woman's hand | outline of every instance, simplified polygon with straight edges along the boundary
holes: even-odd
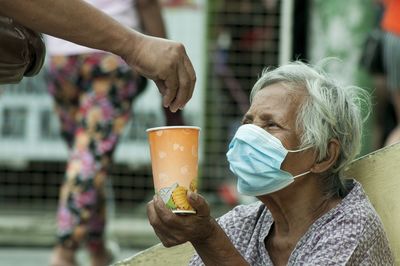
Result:
[[[192,215],[180,215],[174,214],[171,210],[167,208],[162,200],[159,196],[155,196],[153,200],[147,204],[147,212],[150,223],[164,246],[169,247],[181,244],[189,241],[193,246],[205,265],[231,266],[234,265],[236,266],[249,265],[234,246],[228,237],[219,225],[210,215],[210,210],[208,205],[203,197],[196,193],[189,193],[188,198],[189,202],[193,208],[198,212]]]
[[[189,203],[197,212],[196,214],[184,215],[179,215],[175,214],[165,206],[165,204],[159,196],[155,196],[153,200],[148,203],[147,208],[147,214],[151,225],[164,246],[169,247],[181,244],[189,241],[193,243],[206,242],[213,234],[216,223],[210,215],[210,209],[205,199],[197,193],[190,193],[188,196]]]
[[[135,40],[131,43],[135,43],[134,47],[130,46],[128,41],[124,48],[123,59],[140,74],[154,81],[163,97],[163,103],[164,107],[169,107],[172,112],[176,112],[178,109],[182,109],[192,96],[196,79],[195,72],[191,63],[182,44],[172,41],[160,38],[139,34],[135,32],[134,36]]]

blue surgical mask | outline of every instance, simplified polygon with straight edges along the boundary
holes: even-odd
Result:
[[[265,130],[253,124],[247,124],[239,127],[235,135],[229,145],[229,150],[226,155],[230,165],[230,169],[238,178],[237,186],[238,192],[245,195],[254,196],[266,195],[284,188],[293,182],[295,178],[308,174],[310,171],[294,176],[290,173],[280,169],[282,163],[289,152],[299,152],[311,147],[295,150],[287,150],[282,144],[280,140],[269,133]]]

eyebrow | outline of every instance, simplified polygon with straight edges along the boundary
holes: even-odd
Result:
[[[263,120],[267,120],[273,118],[273,120],[274,120],[279,123],[285,123],[288,121],[283,119],[283,116],[278,113],[277,113],[264,112],[259,115],[259,117]]]
[[[289,127],[288,126],[287,120],[284,120],[282,116],[276,113],[274,114],[269,113],[271,112],[265,112],[260,115],[259,114],[260,119],[264,121],[267,121],[272,118],[276,123],[285,128]],[[245,114],[242,119],[242,122],[248,120],[253,121],[254,119],[254,115],[250,114]]]
[[[281,127],[284,129],[289,130],[293,129],[292,128],[289,124],[287,119],[283,119],[285,118],[279,113],[275,113],[263,112],[265,113],[261,113],[260,116],[259,116],[262,121],[267,121],[270,119],[271,119]]]

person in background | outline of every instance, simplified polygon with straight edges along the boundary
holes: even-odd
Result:
[[[57,233],[59,241],[55,247],[51,259],[51,265],[76,265],[75,254],[79,247],[86,243],[91,259],[92,266],[106,265],[110,263],[111,255],[106,247],[104,231],[106,222],[105,199],[105,182],[112,159],[112,155],[124,127],[130,118],[132,110],[132,101],[145,89],[146,79],[127,66],[122,59],[114,55],[48,36],[46,42],[49,55],[49,91],[54,98],[56,111],[60,119],[62,134],[70,150],[70,154],[63,183],[60,192],[60,197],[57,217],[58,227]],[[160,6],[157,0],[87,0],[87,2],[126,26],[153,36],[165,38],[166,33]],[[172,112],[167,108],[163,107],[166,118],[167,125],[175,125],[184,123],[181,112]]]
[[[390,100],[388,91],[386,87],[386,75],[383,64],[383,36],[380,24],[381,22],[384,11],[384,7],[380,0],[374,0],[370,2],[373,12],[373,23],[362,52],[362,56],[360,62],[360,66],[369,74],[372,79],[374,89],[373,94],[373,98],[372,127],[372,149],[375,150],[379,149],[383,146],[389,130],[391,130],[389,123],[391,120],[391,114],[390,110],[393,109]],[[374,49],[374,53],[371,53],[370,44],[368,43],[370,36],[375,36],[375,38],[379,39],[379,44],[376,45],[376,49]]]
[[[190,241],[197,252],[188,265],[380,265],[394,265],[394,259],[381,221],[359,182],[344,174],[344,170],[360,152],[363,122],[360,104],[369,102],[366,92],[355,86],[342,86],[322,71],[300,62],[285,64],[273,70],[265,70],[252,89],[250,96],[251,104],[229,146],[227,157],[231,171],[235,174],[239,193],[255,197],[259,200],[251,204],[238,206],[216,220],[210,216],[210,207],[202,196],[194,192],[187,195],[187,199],[198,213],[182,216],[172,213],[158,195],[147,205],[148,220],[165,247],[169,247]]]
[[[384,12],[381,24],[382,28],[385,32],[383,43],[383,61],[386,73],[386,83],[391,95],[392,100],[396,115],[397,125],[390,133],[386,140],[385,145],[390,145],[400,141],[400,24],[399,20],[400,14],[400,0],[384,0],[385,11]]]
[[[154,81],[163,97],[163,105],[174,112],[183,108],[192,96],[196,78],[195,72],[182,44],[158,38],[147,36],[125,26],[89,4],[81,0],[70,0],[66,1],[56,0],[36,0],[32,1],[18,0],[0,0],[0,15],[6,16],[33,30],[44,33],[82,45],[116,54],[126,61],[128,65],[134,69],[140,74]]]

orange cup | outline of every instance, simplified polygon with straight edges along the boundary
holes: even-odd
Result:
[[[174,213],[196,213],[194,209],[190,205],[187,199],[187,195],[188,191],[197,192],[198,160],[198,144],[200,128],[189,126],[171,126],[169,127],[160,127],[147,129],[151,159],[154,185],[156,194],[160,195],[167,207],[171,209]]]

